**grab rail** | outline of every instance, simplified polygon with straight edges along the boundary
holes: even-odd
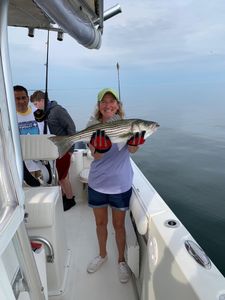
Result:
[[[39,236],[31,236],[29,237],[30,241],[38,241],[44,244],[48,249],[49,254],[46,257],[47,262],[52,263],[54,262],[54,250],[52,245],[46,238]]]

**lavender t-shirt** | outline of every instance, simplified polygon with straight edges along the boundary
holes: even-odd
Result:
[[[98,160],[94,160],[91,164],[91,166],[88,181],[88,185],[93,189],[99,192],[109,194],[117,194],[122,193],[127,191],[131,188],[133,179],[133,172],[130,160],[130,157],[128,149],[126,144],[120,151],[117,144],[113,144],[110,150],[104,154],[102,158]]]

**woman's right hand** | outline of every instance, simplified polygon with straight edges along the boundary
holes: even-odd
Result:
[[[112,146],[112,144],[108,136],[106,135],[104,130],[98,130],[92,134],[91,139],[89,145],[91,145],[94,149],[94,153],[99,153],[101,154],[106,152],[109,151]]]
[[[88,146],[91,152],[92,157],[97,160],[102,158],[104,155],[104,153],[101,153],[95,152],[95,149],[89,142]]]

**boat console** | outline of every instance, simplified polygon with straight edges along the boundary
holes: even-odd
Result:
[[[66,235],[64,231],[65,227],[63,215],[62,195],[60,186],[56,184],[57,174],[53,172],[53,184],[37,187],[24,187],[25,197],[26,227],[31,241],[40,241],[45,246],[47,255],[46,264],[48,283],[48,295],[59,295],[65,290],[65,286],[68,273],[68,268],[71,252],[67,245]],[[53,170],[55,164],[54,162],[58,155],[57,147],[48,139],[48,135],[26,135],[21,136],[21,140],[23,159],[44,160],[52,162]]]

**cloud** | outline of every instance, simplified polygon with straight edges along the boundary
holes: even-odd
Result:
[[[210,0],[201,0],[197,1],[191,0],[144,0],[140,1],[132,0],[121,0],[122,13],[108,20],[104,24],[104,31],[101,50],[89,50],[80,45],[66,34],[63,42],[57,42],[55,33],[51,33],[50,48],[50,61],[54,66],[65,67],[69,69],[87,69],[106,68],[118,61],[127,68],[139,67],[140,68],[156,68],[167,65],[194,62],[198,59],[212,55],[221,57],[225,52],[225,21],[224,17],[225,11],[225,4],[223,0],[212,1]],[[27,38],[27,33],[23,30],[13,29],[10,33],[11,40],[10,47],[17,50],[11,53],[13,61],[17,63],[20,57],[20,64],[25,64],[25,58],[28,63],[33,63],[38,58],[44,65],[46,53],[46,32],[36,30],[34,39]],[[105,8],[113,6],[115,1],[106,1]]]
[[[126,63],[137,65],[153,65],[163,63],[171,63],[179,61],[188,61],[193,58],[194,59],[198,56],[208,55],[212,53],[223,54],[225,49],[225,43],[220,42],[225,40],[225,23],[223,15],[225,11],[225,3],[221,1],[204,1],[145,1],[131,1],[124,6],[123,15],[118,16],[119,21],[117,23],[115,18],[113,25],[108,29],[104,42],[107,54],[112,56],[114,52]]]

